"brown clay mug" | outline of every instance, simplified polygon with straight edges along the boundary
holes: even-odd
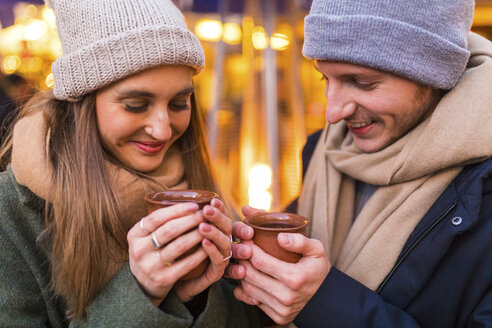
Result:
[[[250,226],[254,229],[254,233],[253,242],[259,247],[267,253],[285,262],[296,263],[300,260],[301,256],[300,254],[291,252],[286,250],[279,245],[277,241],[277,235],[282,232],[291,233],[300,233],[306,236],[306,228],[309,223],[308,219],[300,215],[282,212],[273,212],[271,213],[258,213],[245,218],[244,223]]]
[[[209,205],[212,199],[220,197],[215,192],[203,190],[168,190],[147,194],[144,198],[147,203],[147,210],[148,214],[160,208],[166,207],[187,202],[193,202],[199,204],[199,209],[203,209],[204,205]],[[209,263],[209,259],[207,258],[191,271],[182,277],[180,280],[187,280],[199,277],[206,269]],[[178,260],[196,251],[200,247],[200,243],[194,247],[175,260]]]

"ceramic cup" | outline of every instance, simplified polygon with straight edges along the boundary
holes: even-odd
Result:
[[[275,213],[259,213],[245,218],[244,223],[250,226],[254,229],[254,233],[253,242],[259,247],[267,253],[285,262],[296,263],[300,260],[301,256],[300,254],[287,251],[280,246],[277,241],[277,235],[282,232],[291,233],[300,233],[306,236],[306,228],[309,223],[308,219],[302,216],[296,214],[281,212],[277,212]]]
[[[187,202],[193,202],[199,204],[199,209],[203,209],[204,205],[209,205],[212,199],[220,197],[215,192],[203,190],[169,190],[152,193],[147,195],[144,198],[147,203],[147,211],[149,214],[157,209]],[[209,259],[207,258],[191,271],[182,277],[180,280],[187,280],[199,277],[206,269],[209,263]],[[200,243],[194,247],[175,260],[183,258],[196,251],[200,247]]]

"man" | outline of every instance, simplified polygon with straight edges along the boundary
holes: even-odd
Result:
[[[233,255],[240,263],[227,269],[229,276],[242,281],[235,291],[237,299],[257,305],[279,325],[291,322],[300,327],[492,327],[492,172],[492,43],[470,31],[475,2],[468,0],[403,1],[399,0],[315,0],[305,21],[305,40],[302,53],[311,60],[326,80],[326,118],[329,123],[322,133],[308,140],[307,150],[316,142],[314,153],[304,152],[305,165],[309,162],[299,202],[299,213],[311,219],[309,238],[296,234],[279,234],[278,241],[284,248],[304,255],[298,264],[284,263],[266,254],[251,242],[253,232],[247,225],[235,224],[233,234],[243,242],[234,246]],[[257,210],[245,206],[242,213],[249,216]]]

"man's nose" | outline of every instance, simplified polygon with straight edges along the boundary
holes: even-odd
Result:
[[[330,124],[334,124],[348,117],[354,113],[356,108],[356,102],[352,98],[348,90],[341,86],[333,83],[327,83],[325,94],[327,102],[326,107],[326,119]]]

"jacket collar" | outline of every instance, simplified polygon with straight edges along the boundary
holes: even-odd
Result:
[[[492,191],[492,158],[484,162],[467,166],[463,170],[452,182],[423,218],[414,230],[405,245],[393,269],[383,282],[384,286],[380,286],[378,291],[385,300],[404,309],[425,284],[432,271],[446,253],[455,237],[472,228],[478,222],[483,192]]]

